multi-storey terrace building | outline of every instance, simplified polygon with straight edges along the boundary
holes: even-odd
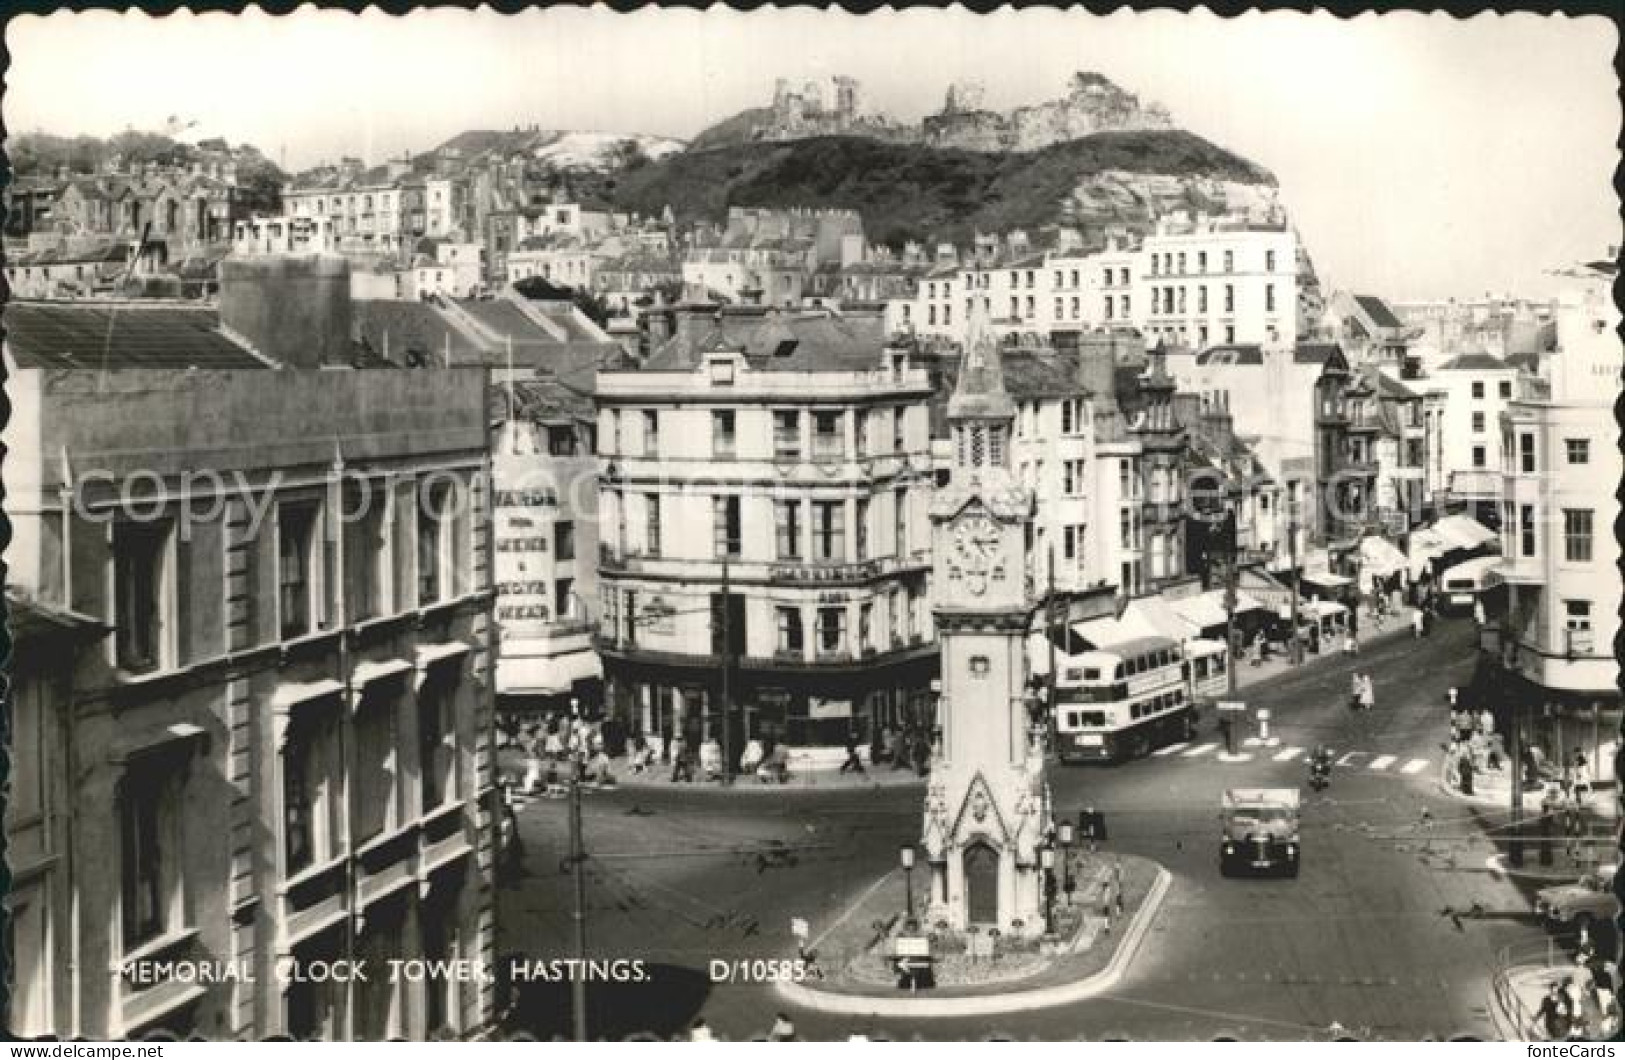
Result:
[[[636,370],[600,371],[595,392],[602,473],[600,531],[601,649],[611,710],[635,731],[658,736],[720,737],[728,675],[736,754],[746,736],[767,735],[793,744],[838,743],[854,725],[867,735],[884,725],[924,724],[936,659],[928,601],[929,380],[903,350],[886,348],[879,328],[834,315],[777,313],[758,309],[678,313],[677,331]]]
[[[104,1039],[149,1034],[377,1039],[475,1031],[492,1016],[492,984],[478,981],[411,981],[388,974],[393,957],[493,959],[490,579],[487,552],[487,381],[484,369],[437,371],[432,387],[415,371],[355,369],[343,262],[269,259],[227,264],[219,311],[195,306],[14,304],[7,307],[9,586],[61,628],[54,684],[30,678],[54,709],[34,714],[40,768],[60,773],[46,819],[54,858],[47,886],[66,889],[69,903],[31,902],[29,926],[11,941],[25,1017],[10,1030]],[[364,962],[366,981],[321,981],[295,970],[338,959]],[[211,979],[175,971],[209,965]]]
[[[1437,492],[1432,500],[1439,511],[1458,508],[1492,529],[1499,527],[1501,479],[1496,462],[1502,443],[1502,414],[1517,392],[1521,370],[1488,352],[1459,353],[1417,384],[1437,394],[1431,409],[1431,422],[1425,424],[1431,482]]]
[[[495,613],[501,648],[496,671],[498,707],[505,717],[516,718],[546,712],[567,713],[573,701],[593,712],[601,702],[601,669],[590,638],[597,615],[598,511],[594,421],[591,396],[544,370],[532,378],[515,378],[492,390],[492,419],[497,425],[493,442],[493,576],[496,590]]]
[[[923,282],[909,314],[918,332],[965,339],[973,301],[979,300],[994,334],[1033,337],[1108,327],[1134,328],[1151,339],[1200,349],[1211,345],[1292,343],[1308,330],[1300,305],[1305,268],[1296,234],[1288,225],[1227,217],[1195,219],[1179,213],[1162,219],[1138,244],[1112,238],[1104,249],[1089,253],[1076,249],[1036,251],[1017,232],[1004,242],[985,236],[976,251],[951,272],[946,262]]]
[[[1532,719],[1533,737],[1552,756],[1582,748],[1605,780],[1613,774],[1613,755],[1598,742],[1615,743],[1619,700],[1614,643],[1618,630],[1620,544],[1611,528],[1615,509],[1611,499],[1623,473],[1614,408],[1621,390],[1620,314],[1611,294],[1616,268],[1612,260],[1586,265],[1573,272],[1580,288],[1560,303],[1557,313],[1558,349],[1545,380],[1523,379],[1501,414],[1499,455],[1502,561],[1500,573],[1507,587],[1505,613],[1492,619],[1500,634],[1486,645],[1499,653],[1509,704],[1522,719]]]

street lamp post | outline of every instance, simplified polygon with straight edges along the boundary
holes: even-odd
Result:
[[[912,922],[914,918],[914,906],[912,890],[912,872],[915,862],[915,851],[913,845],[903,845],[899,851],[900,863],[905,875],[905,924]]]
[[[1044,890],[1045,936],[1054,936],[1054,920],[1053,913],[1055,848],[1047,843],[1040,851],[1040,859],[1043,872],[1042,883]]]
[[[1075,840],[1073,823],[1069,820],[1064,820],[1059,823],[1057,830],[1057,840],[1062,852],[1063,881],[1062,888],[1068,907],[1071,907],[1074,885],[1070,871],[1071,861],[1071,851]]]

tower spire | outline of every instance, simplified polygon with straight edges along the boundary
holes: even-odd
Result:
[[[992,420],[1008,420],[1014,418],[1015,406],[1004,386],[1001,356],[996,335],[987,327],[986,313],[980,302],[973,300],[964,351],[954,392],[949,400],[947,414],[950,421],[973,419]]]

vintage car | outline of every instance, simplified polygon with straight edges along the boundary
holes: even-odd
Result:
[[[1595,872],[1586,874],[1573,882],[1544,888],[1538,891],[1534,903],[1535,912],[1546,922],[1553,925],[1572,925],[1575,929],[1591,926],[1595,921],[1611,921],[1619,912],[1613,889],[1615,866],[1604,866]]]
[[[1299,820],[1300,795],[1297,789],[1236,788],[1224,792],[1221,812],[1222,828],[1220,855],[1221,874],[1229,876],[1237,872],[1279,871],[1290,877],[1298,876],[1300,863]]]

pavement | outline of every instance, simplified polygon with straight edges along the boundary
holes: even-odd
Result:
[[[1341,641],[1324,642],[1320,653],[1310,653],[1306,646],[1302,662],[1295,666],[1287,653],[1277,652],[1255,665],[1244,659],[1238,660],[1235,670],[1238,688],[1245,688],[1270,680],[1306,667],[1312,667],[1334,658],[1344,658]],[[1362,651],[1368,651],[1373,643],[1392,639],[1399,636],[1412,637],[1411,622],[1412,608],[1404,607],[1395,616],[1385,620],[1381,629],[1376,627],[1372,618],[1363,611],[1360,617],[1361,629],[1357,641],[1356,660]],[[1440,627],[1436,619],[1432,628],[1436,630]]]
[[[1108,819],[1107,851],[1148,858],[1170,872],[1170,890],[1120,981],[1091,998],[1017,1014],[916,1019],[824,1013],[787,1002],[762,972],[794,946],[791,918],[820,923],[853,901],[896,864],[900,845],[917,843],[922,812],[916,786],[829,787],[791,799],[725,798],[685,785],[622,786],[584,800],[588,955],[643,961],[637,982],[591,983],[589,997],[593,1036],[680,1036],[702,1016],[720,1039],[761,1036],[782,1009],[806,1040],[843,1040],[855,1033],[898,1039],[1297,1040],[1320,1038],[1334,1021],[1360,1037],[1407,1040],[1494,1035],[1491,974],[1501,952],[1545,944],[1546,933],[1529,912],[1533,891],[1544,883],[1490,871],[1485,860],[1502,851],[1503,810],[1459,802],[1437,788],[1446,688],[1465,686],[1476,662],[1476,632],[1469,620],[1446,621],[1429,638],[1369,637],[1353,661],[1336,654],[1246,686],[1247,706],[1271,708],[1280,745],[1236,761],[1221,761],[1210,721],[1184,749],[1111,766],[1051,767],[1049,779],[1057,812],[1071,814],[1093,805]],[[1303,796],[1302,873],[1297,880],[1225,878],[1218,873],[1216,821],[1221,793],[1230,786],[1302,786],[1306,773],[1301,751],[1321,741],[1339,750],[1328,790]],[[570,875],[563,871],[567,818],[562,801],[539,800],[519,810],[524,873],[498,890],[498,953],[540,958],[573,956]],[[568,1031],[568,984],[531,982],[518,987],[509,1026],[544,1037]],[[1355,668],[1375,675],[1377,709],[1353,713],[1346,704],[1349,674]],[[1451,915],[1477,906],[1482,916]]]
[[[1172,875],[1157,866],[1149,890],[1117,937],[1104,942],[1114,947],[1103,968],[1080,977],[1070,974],[1068,957],[1059,958],[1046,973],[1031,978],[1063,981],[1032,985],[1018,981],[997,992],[960,993],[953,996],[835,993],[819,989],[814,985],[786,981],[778,983],[778,995],[796,1007],[829,1015],[915,1019],[950,1017],[1001,1016],[1073,1004],[1093,998],[1118,985],[1140,948],[1163,903],[1172,882]]]

